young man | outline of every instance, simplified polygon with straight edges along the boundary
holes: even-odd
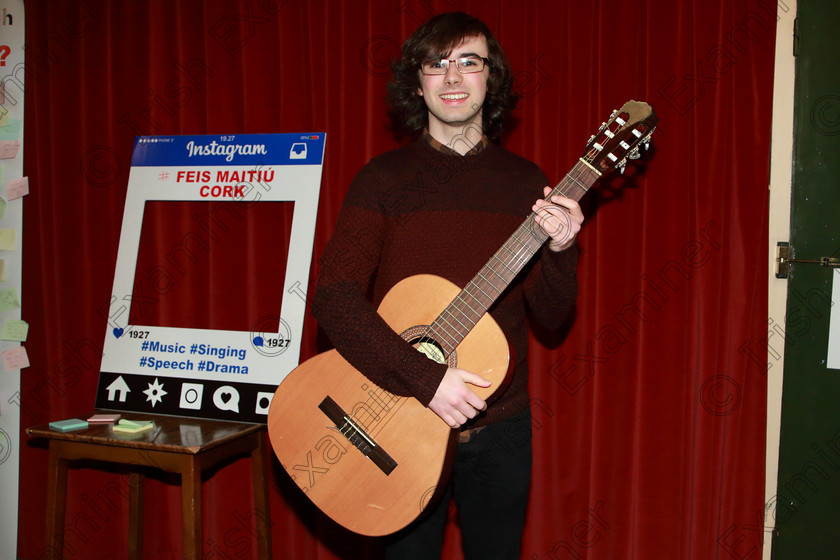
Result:
[[[394,63],[394,78],[389,86],[392,104],[409,130],[422,133],[414,143],[374,158],[358,173],[348,192],[331,239],[321,259],[321,272],[312,311],[340,353],[362,373],[385,390],[418,399],[460,434],[453,472],[451,493],[458,507],[466,558],[518,558],[530,484],[531,438],[527,367],[528,337],[526,314],[546,328],[556,329],[564,323],[577,295],[575,237],[584,219],[575,201],[557,196],[545,202],[547,179],[537,166],[492,143],[516,100],[510,67],[498,42],[482,22],[461,12],[436,16],[419,28],[403,45],[402,58]],[[388,290],[401,279],[421,273],[438,275],[464,287],[533,210],[550,239],[489,309],[512,346],[513,375],[508,388],[489,405],[469,388],[490,384],[480,374],[441,364],[420,353],[387,326],[374,310]],[[439,558],[450,491],[429,513],[389,540],[388,558]]]

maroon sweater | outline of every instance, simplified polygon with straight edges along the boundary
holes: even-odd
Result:
[[[313,303],[313,313],[341,355],[376,384],[395,394],[415,397],[428,406],[447,368],[426,357],[395,334],[375,311],[387,291],[404,277],[424,273],[443,277],[463,288],[530,213],[532,205],[549,182],[536,165],[492,143],[474,155],[463,156],[434,149],[424,137],[414,143],[374,158],[356,176],[346,197],[331,238],[321,258],[321,271]],[[558,253],[548,250],[547,243],[488,310],[505,334],[513,350],[514,372],[509,386],[470,427],[505,419],[528,408],[528,339],[526,311],[546,329],[558,329],[565,321],[577,295],[576,267],[577,247]]]

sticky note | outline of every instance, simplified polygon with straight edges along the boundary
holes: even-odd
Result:
[[[88,428],[88,423],[82,420],[75,418],[65,420],[50,422],[49,426],[51,429],[62,432],[66,432]]]
[[[121,415],[119,414],[95,414],[86,420],[91,423],[113,423],[120,419]]]
[[[0,282],[4,282],[5,280],[5,263],[4,259],[0,259]]]
[[[17,293],[16,288],[12,287],[0,290],[0,312],[2,312],[20,308],[20,304]],[[4,262],[1,259],[0,263]],[[1,264],[0,268],[2,268]]]
[[[154,421],[130,421],[122,418],[113,428],[113,432],[132,433],[140,433],[154,428]]]
[[[11,228],[0,228],[0,250],[14,250],[16,246],[16,230]]]
[[[119,425],[125,427],[143,427],[153,422],[150,420],[138,420],[122,419],[119,421]]]
[[[19,319],[7,319],[3,325],[1,338],[3,340],[7,340],[23,342],[27,339],[29,326],[27,322]]]
[[[2,352],[2,357],[5,369],[7,372],[26,368],[30,366],[30,364],[25,347],[21,346],[16,346]]]
[[[25,196],[29,194],[29,181],[28,177],[22,177],[22,178],[11,180],[6,183],[6,200],[9,201]]]
[[[12,159],[16,157],[20,146],[20,141],[16,140],[9,140],[5,141],[0,141],[0,159]]]
[[[5,199],[0,198],[0,219],[4,218],[6,209],[7,203]]]
[[[0,127],[4,127],[8,126],[9,122],[9,110],[4,107],[0,107]]]

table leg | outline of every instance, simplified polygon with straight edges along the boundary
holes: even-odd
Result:
[[[266,464],[265,433],[259,432],[253,435],[257,440],[257,445],[251,453],[253,487],[259,558],[271,560],[272,556],[269,487]]]
[[[63,553],[63,532],[66,502],[66,494],[68,461],[62,458],[60,445],[53,441],[49,449],[48,471],[48,479],[46,521],[46,547],[49,554],[48,559],[61,560]]]
[[[145,477],[136,471],[129,474],[129,560],[138,560],[142,559],[143,555],[142,549],[143,545],[143,521],[144,491]]]
[[[202,517],[201,472],[200,461],[196,456],[185,458],[185,465],[181,473],[182,479],[182,497],[184,544],[184,559],[189,560],[200,560],[202,556]]]

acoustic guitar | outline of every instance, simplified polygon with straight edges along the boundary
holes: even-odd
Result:
[[[393,395],[374,384],[339,355],[335,349],[309,359],[292,371],[279,385],[271,403],[267,423],[271,444],[281,464],[300,489],[328,516],[351,531],[370,536],[388,535],[407,526],[426,509],[446,482],[456,432],[415,398]],[[377,311],[394,331],[432,359],[478,373],[493,383],[487,388],[470,386],[485,401],[504,384],[509,368],[508,343],[500,328],[486,311],[549,237],[537,223],[533,212],[463,289],[438,276],[420,275],[403,279],[386,294]],[[639,158],[639,147],[648,145],[658,119],[650,106],[643,102],[629,101],[611,116],[589,140],[584,154],[551,193],[579,200],[602,175],[617,168],[623,171],[628,159]]]

